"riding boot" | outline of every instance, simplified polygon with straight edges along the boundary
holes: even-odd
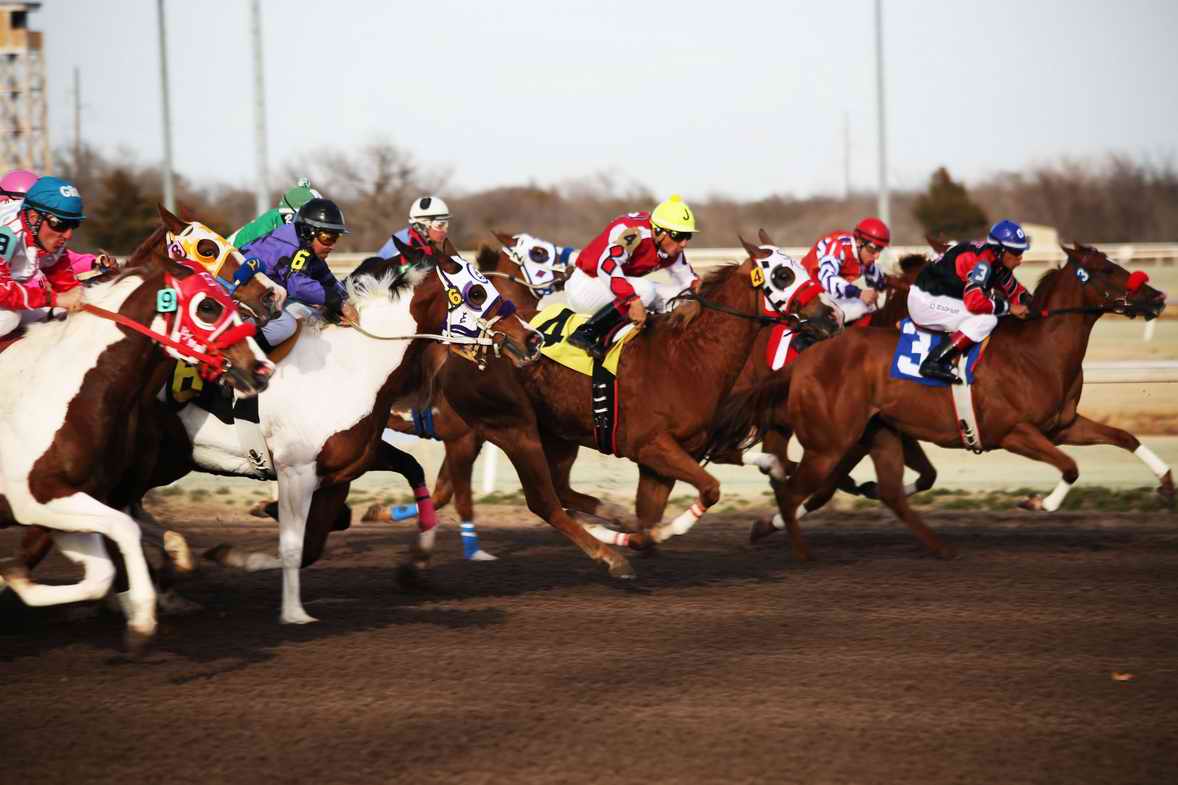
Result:
[[[568,338],[569,344],[584,351],[599,361],[603,360],[606,353],[604,342],[605,337],[617,326],[626,319],[612,303],[600,309],[574,331]]]
[[[954,372],[953,366],[956,361],[974,342],[959,330],[941,342],[936,348],[932,350],[920,366],[919,371],[922,376],[939,380],[951,384],[961,384],[961,381]]]

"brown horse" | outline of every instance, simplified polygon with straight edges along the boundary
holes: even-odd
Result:
[[[696,308],[656,319],[623,352],[619,368],[617,401],[621,414],[612,445],[615,453],[639,463],[644,474],[665,479],[657,485],[663,505],[674,481],[685,480],[699,489],[699,502],[672,525],[672,530],[693,524],[720,497],[719,483],[692,457],[706,445],[712,417],[735,381],[754,340],[766,323],[780,320],[763,317],[758,261],[774,251],[746,244],[751,258],[711,273],[703,283]],[[670,533],[646,532],[635,535],[615,535],[595,526],[586,531],[565,512],[552,477],[566,477],[579,445],[595,446],[590,378],[547,359],[519,371],[493,362],[481,373],[470,363],[451,355],[437,376],[447,404],[472,428],[475,438],[490,440],[506,452],[521,478],[529,508],[574,541],[591,558],[605,563],[614,577],[633,577],[629,562],[594,537],[643,548]],[[804,330],[822,338],[838,329],[832,308],[817,297],[803,304],[795,302],[791,318],[801,322]],[[422,286],[414,298],[438,297],[438,291]]]
[[[1053,465],[1061,471],[1062,479],[1044,507],[1055,510],[1080,474],[1074,461],[1055,445],[1116,444],[1128,450],[1144,449],[1132,434],[1090,420],[1076,412],[1083,386],[1082,363],[1092,327],[1103,312],[1156,318],[1165,307],[1165,295],[1147,284],[1143,273],[1130,274],[1095,248],[1080,245],[1064,249],[1068,258],[1063,266],[1046,274],[1036,288],[1030,312],[1036,317],[1024,322],[1009,320],[993,335],[976,375],[974,402],[982,448],[1000,448]],[[874,415],[898,432],[946,447],[962,447],[950,391],[890,378],[889,369],[898,333],[889,329],[853,330],[811,349],[785,370],[789,371],[742,400],[729,402],[720,444],[742,438],[754,419],[760,428],[791,425],[805,450],[802,461],[783,489],[782,505],[794,553],[799,558],[810,557],[797,525],[799,506],[840,470]],[[908,505],[902,489],[902,463],[893,459],[878,467],[881,497],[934,553],[948,556],[951,552]],[[882,449],[898,454],[894,444]]]
[[[107,284],[87,290],[88,312],[73,315],[63,324],[38,325],[5,353],[3,393],[9,403],[0,420],[5,449],[0,456],[0,524],[40,525],[53,530],[55,542],[67,557],[85,567],[83,582],[69,586],[44,586],[33,582],[20,564],[3,566],[4,580],[30,605],[48,605],[94,598],[107,592],[115,571],[100,537],[114,539],[127,566],[130,588],[124,598],[128,617],[128,644],[134,649],[155,634],[155,599],[135,522],[112,505],[114,494],[139,462],[154,456],[139,454],[143,443],[137,404],[153,399],[172,360],[163,345],[168,339],[183,357],[199,357],[200,370],[212,379],[222,374],[244,395],[253,395],[267,386],[272,369],[250,337],[253,326],[242,325],[231,300],[206,274],[160,253],[165,227],[161,227],[133,254],[131,267]],[[142,330],[157,331],[167,323],[168,334],[144,335]],[[44,363],[47,352],[55,362]]]

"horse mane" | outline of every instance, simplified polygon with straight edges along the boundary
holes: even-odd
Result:
[[[735,268],[739,267],[740,263],[728,263],[708,273],[702,280],[699,292],[700,296],[707,298],[710,297],[728,281]]]
[[[479,249],[476,259],[476,263],[480,272],[496,271],[498,267],[499,252],[484,244]]]
[[[1035,286],[1032,296],[1032,310],[1042,309],[1045,305],[1047,298],[1054,292],[1062,278],[1063,267],[1059,266],[1049,270],[1043,274]]]
[[[904,255],[897,262],[899,269],[905,273],[909,273],[922,268],[929,262],[928,258],[922,253],[913,253]]]
[[[346,276],[344,284],[350,298],[358,308],[370,301],[382,300],[395,301],[404,293],[409,292],[428,276],[430,269],[408,268],[396,270],[394,261],[371,257]],[[376,264],[374,260],[385,264]]]

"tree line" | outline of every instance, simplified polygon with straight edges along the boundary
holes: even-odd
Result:
[[[459,248],[473,248],[490,240],[489,230],[528,232],[562,244],[582,246],[619,213],[650,209],[665,196],[603,173],[554,185],[526,184],[471,191],[450,190],[452,172],[428,169],[394,144],[380,142],[350,151],[307,155],[282,167],[272,205],[300,176],[310,176],[313,186],[339,203],[353,232],[338,247],[345,252],[372,252],[405,223],[409,204],[417,196],[430,193],[444,196],[454,215],[450,236]],[[968,188],[942,167],[932,174],[925,190],[892,193],[892,229],[895,243],[920,244],[927,233],[957,239],[980,237],[989,223],[1002,217],[1057,227],[1061,239],[1091,242],[1168,241],[1178,239],[1178,170],[1172,162],[1112,154],[1096,160],[1065,159],[1014,173],[997,173]],[[73,242],[79,248],[128,253],[158,224],[155,205],[163,200],[159,166],[84,147],[75,161],[72,150],[59,153],[56,172],[79,185],[88,217]],[[852,227],[859,219],[877,211],[874,193],[853,193],[847,198],[816,196],[803,199],[779,193],[755,200],[687,196],[701,226],[700,247],[736,246],[738,234],[751,239],[761,227],[782,245],[807,245],[831,230]],[[175,176],[177,205],[225,235],[255,217],[254,191],[233,183],[198,184],[180,175]]]

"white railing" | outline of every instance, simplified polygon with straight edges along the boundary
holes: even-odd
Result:
[[[1151,383],[1178,383],[1178,361],[1163,360],[1159,361],[1119,361],[1091,362],[1083,364],[1084,384],[1103,384],[1126,383],[1136,384]]]
[[[1123,243],[1119,244],[1097,244],[1099,248],[1120,263],[1147,266],[1178,266],[1178,243]],[[742,260],[747,256],[743,248],[690,248],[687,254],[694,267],[704,268]],[[1024,265],[1035,266],[1062,263],[1066,257],[1060,248],[1031,249],[1025,256]],[[333,254],[330,258],[330,267],[338,274],[348,272],[372,254],[358,253]],[[886,253],[891,263],[907,254],[929,252],[928,246],[892,246]],[[809,247],[783,247],[785,253],[800,259],[809,251]],[[478,251],[461,251],[464,258],[473,259]]]

